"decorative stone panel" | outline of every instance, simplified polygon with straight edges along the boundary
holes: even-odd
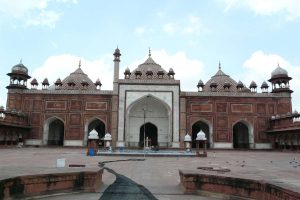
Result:
[[[212,104],[206,104],[202,103],[204,104],[191,104],[191,112],[212,112]]]
[[[108,108],[107,102],[86,102],[86,110],[97,110],[106,111]]]
[[[252,104],[231,104],[231,112],[236,113],[252,113],[253,111]]]
[[[67,102],[65,101],[46,101],[45,108],[45,110],[66,110],[67,108]]]

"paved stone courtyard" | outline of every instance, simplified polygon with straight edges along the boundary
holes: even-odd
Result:
[[[153,194],[156,198],[165,200],[170,199],[203,199],[207,200],[214,199],[218,197],[201,197],[194,195],[184,195],[179,185],[179,169],[196,170],[200,172],[207,173],[203,170],[197,168],[202,167],[229,168],[231,172],[222,172],[229,176],[248,177],[260,180],[269,180],[278,184],[282,184],[291,188],[298,190],[300,189],[300,154],[295,152],[244,151],[222,150],[209,150],[207,158],[189,157],[146,157],[144,161],[135,161],[113,162],[106,163],[105,166],[143,186]],[[4,148],[0,149],[0,178],[2,179],[21,175],[36,174],[41,174],[55,172],[79,171],[83,168],[69,168],[68,164],[79,164],[86,165],[85,170],[99,168],[97,163],[102,162],[129,159],[134,157],[102,156],[86,156],[86,149],[80,148],[41,148],[26,147],[22,148]],[[83,193],[61,194],[44,198],[51,199],[99,199],[107,187],[115,181],[115,176],[107,171],[104,171],[103,178],[104,185],[99,189],[98,193]],[[56,160],[62,158],[66,159],[66,168],[56,168]],[[208,172],[211,173],[221,173],[219,172]]]

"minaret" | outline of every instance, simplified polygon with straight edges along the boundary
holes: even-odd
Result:
[[[118,50],[118,46],[115,50],[114,55],[113,53],[114,57],[114,73],[113,88],[114,93],[118,93],[118,86],[119,72],[119,68],[120,58],[121,54],[119,48]]]

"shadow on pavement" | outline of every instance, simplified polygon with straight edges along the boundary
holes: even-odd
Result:
[[[103,193],[99,200],[117,200],[122,199],[127,200],[125,199],[132,200],[157,200],[157,198],[153,196],[153,194],[146,188],[144,186],[137,183],[125,176],[117,173],[113,170],[107,167],[105,167],[105,163],[115,162],[130,161],[143,161],[146,159],[127,159],[125,160],[117,160],[113,161],[99,162],[99,166],[102,167],[108,171],[116,176],[116,179],[113,184],[110,185]]]

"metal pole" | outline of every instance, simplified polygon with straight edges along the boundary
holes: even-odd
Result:
[[[146,136],[145,127],[146,129],[145,124],[146,114],[148,103],[148,101],[149,95],[147,95],[145,106],[143,110],[144,112],[144,158],[145,156],[146,150],[146,146],[145,145],[146,139],[145,134]]]
[[[144,139],[143,137],[144,141],[144,158],[145,156],[145,150],[146,152],[145,143],[145,124],[146,112],[146,108],[143,109],[144,113]]]

